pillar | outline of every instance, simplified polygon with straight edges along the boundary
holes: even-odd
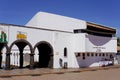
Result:
[[[1,64],[2,66],[2,52],[0,50],[0,69],[2,69]]]
[[[12,53],[6,53],[6,65],[5,69],[8,70],[10,70],[10,54]]]
[[[34,69],[34,54],[30,54],[30,69]]]
[[[23,53],[20,53],[20,63],[19,61],[20,65],[20,68],[23,68]]]

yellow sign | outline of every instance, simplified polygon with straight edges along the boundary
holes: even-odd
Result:
[[[59,55],[59,52],[56,52],[56,55]]]
[[[18,38],[16,39],[27,39],[27,35],[24,33],[19,32],[16,37]]]

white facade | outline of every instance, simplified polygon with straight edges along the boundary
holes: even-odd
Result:
[[[52,55],[52,67],[55,68],[61,68],[65,66],[64,62],[65,63],[67,63],[67,67],[70,68],[90,67],[95,66],[100,66],[100,61],[104,59],[110,59],[110,55],[117,53],[117,42],[116,37],[112,37],[99,36],[86,33],[74,33],[74,29],[75,30],[87,29],[87,22],[85,21],[67,17],[53,14],[44,12],[38,12],[26,25],[26,26],[11,25],[7,24],[1,24],[0,26],[0,30],[5,32],[7,36],[8,46],[9,48],[13,42],[17,40],[21,40],[17,35],[20,33],[25,35],[26,36],[21,39],[24,39],[29,42],[32,45],[33,49],[35,45],[40,42],[46,42],[49,44],[50,44],[52,51],[48,48],[45,50],[51,51],[53,55]],[[11,51],[11,56],[10,65],[20,66],[20,56],[14,56],[13,54],[15,53],[19,53],[19,51],[16,45],[18,44],[16,43],[15,43]],[[39,43],[36,50],[35,48],[34,55],[34,62],[38,62],[40,67],[40,64],[44,64],[43,63],[39,63],[39,58],[40,58],[38,54],[39,53],[39,48],[45,49],[41,47],[46,45],[44,45],[40,46]],[[30,54],[30,49],[27,45],[23,51],[24,55],[24,57],[26,53]],[[26,56],[23,61],[23,66],[25,66],[29,65],[29,59],[27,62]],[[6,57],[4,53],[3,54],[3,64],[6,60]],[[48,67],[51,61],[49,59],[48,62]],[[29,54],[27,57],[27,58],[30,58]],[[44,58],[46,57],[44,56],[43,56]],[[50,59],[51,59],[51,58],[49,55]]]
[[[26,25],[26,26],[30,26],[34,27],[41,28],[49,29],[62,31],[73,32],[74,29],[85,29],[86,27],[86,22],[82,20],[71,18],[67,17],[54,14],[42,12],[38,12]]]

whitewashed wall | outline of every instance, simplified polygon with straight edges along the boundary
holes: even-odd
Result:
[[[17,36],[16,38],[17,34],[18,31],[25,32],[27,35],[27,41],[31,43],[34,48],[34,46],[35,44],[40,41],[46,41],[50,43],[52,46],[53,42],[52,39],[53,41],[53,32],[51,31],[42,30],[38,29],[34,29],[30,28],[20,27],[10,26],[9,31],[10,32],[9,35],[9,45],[16,40],[17,40]]]
[[[27,41],[31,43],[33,47],[34,47],[37,42],[42,41],[46,41],[51,44],[52,48],[53,46],[54,59],[53,57],[54,61],[53,60],[54,64],[53,67],[56,68],[60,68],[59,59],[61,58],[63,61],[63,65],[64,67],[64,62],[67,62],[68,63],[68,67],[75,67],[74,62],[74,60],[75,56],[73,52],[75,48],[73,47],[76,45],[72,45],[75,43],[73,42],[74,38],[73,33],[67,33],[63,32],[51,31],[36,29],[27,28],[23,27],[11,26],[9,28],[9,33],[10,31],[9,35],[10,39],[9,37],[9,47],[13,41],[17,40],[16,35],[17,35],[17,31],[19,31],[27,33]],[[69,56],[65,57],[64,56],[64,50],[65,46],[67,49],[67,53],[68,53],[67,55]],[[35,54],[35,61],[38,60],[38,55]],[[13,60],[11,60],[11,63],[14,63],[14,56],[13,58],[12,56]],[[15,46],[12,48],[16,48]],[[28,46],[27,48],[29,48]]]
[[[34,45],[41,41],[45,41],[49,43],[50,43],[53,48],[54,51],[54,43],[53,39],[54,35],[54,31],[41,30],[39,29],[28,28],[15,26],[9,26],[9,41],[8,45],[10,46],[16,39],[17,41],[17,33],[18,31],[26,33],[27,37],[27,39],[26,39],[32,46],[32,47],[36,46]],[[36,48],[35,53],[34,59],[35,57],[35,59],[33,60],[38,61],[38,53]],[[15,56],[11,55],[11,64],[12,64],[16,63],[14,61],[14,57]],[[12,49],[18,49],[15,44]],[[30,53],[30,51],[25,51],[22,53],[26,53],[24,54],[29,53]],[[27,46],[24,48],[29,49],[29,47]],[[12,50],[13,54],[14,52],[17,53],[16,51]],[[54,52],[53,53],[54,55]]]
[[[75,52],[85,52],[85,43],[86,45],[85,40],[85,33],[82,33],[78,34],[74,34],[73,37],[73,46],[72,44],[74,51]]]
[[[55,63],[54,61],[55,66],[53,67],[58,68],[60,68],[61,67],[59,63],[59,61],[60,57],[63,61],[62,65],[63,64],[64,66],[64,62],[67,62],[68,63],[68,67],[72,65],[72,63],[73,65],[72,60],[69,60],[71,53],[72,50],[71,45],[72,45],[71,41],[71,37],[72,33],[65,33],[59,32],[55,32],[54,37],[54,41],[55,39],[54,43],[55,47],[54,45],[55,49],[55,56],[54,54]],[[65,57],[64,56],[64,48],[67,48],[67,55],[69,56]]]
[[[54,14],[43,12],[38,12],[26,25],[26,26],[30,26],[35,27],[48,29],[57,30],[64,31],[73,32],[74,29],[86,29],[86,22],[82,20],[77,19],[64,16]]]

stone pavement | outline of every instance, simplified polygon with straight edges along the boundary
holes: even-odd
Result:
[[[113,65],[115,66],[102,67],[98,67],[86,68],[72,69],[53,69],[45,68],[41,68],[31,69],[33,70],[29,69],[25,68],[26,69],[19,69],[5,70],[1,69],[0,72],[0,77],[5,77],[20,76],[37,76],[51,74],[59,74],[70,73],[75,72],[73,73],[81,72],[90,71],[103,70],[112,69],[116,68],[114,69],[119,68],[120,68],[120,65]]]

